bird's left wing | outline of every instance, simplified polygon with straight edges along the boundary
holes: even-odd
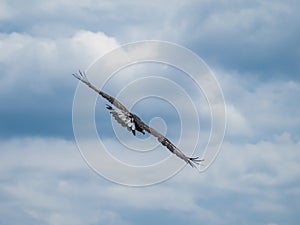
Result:
[[[168,150],[183,160],[187,163],[192,167],[197,167],[197,165],[201,164],[199,163],[205,160],[203,159],[199,159],[199,157],[189,157],[187,156],[179,149],[167,138],[153,128],[142,122],[143,125],[142,125],[145,130],[149,133],[156,137],[159,142],[164,146],[168,148]]]

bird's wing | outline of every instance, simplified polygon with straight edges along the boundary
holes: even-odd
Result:
[[[179,149],[168,139],[160,133],[153,128],[142,122],[143,124],[143,128],[149,133],[156,137],[161,144],[166,147],[174,154],[185,161],[187,163],[192,167],[198,167],[196,166],[200,164],[200,162],[204,161],[203,159],[199,159],[199,157],[189,157],[187,156]]]
[[[109,105],[107,105],[106,109],[110,110],[110,112],[117,122],[121,124],[122,126],[127,128],[128,131],[132,131],[132,132],[135,136],[135,131],[136,129],[134,121],[134,119],[131,114],[126,111],[123,111],[117,108],[113,107]]]
[[[131,113],[117,100],[111,96],[99,90],[93,85],[89,82],[85,74],[80,71],[79,70],[79,74],[76,73],[72,75],[79,80],[84,83],[103,97],[113,104],[116,108],[111,106],[107,106],[113,116],[121,125],[125,127],[135,135],[135,129],[136,131],[135,123],[136,121],[140,129],[143,129],[157,138],[160,143],[168,148],[171,152],[177,156],[182,159],[191,166],[195,167],[200,164],[203,159],[199,159],[199,157],[188,157],[171,142],[167,138],[151,127],[147,125],[139,119],[137,121],[133,118]]]
[[[109,95],[98,89],[93,85],[90,83],[86,76],[86,74],[80,71],[78,72],[80,73],[76,73],[72,74],[73,76],[79,80],[84,83],[88,86],[95,91],[104,98],[108,100],[108,101],[119,109],[125,112],[129,113],[129,112],[124,105],[123,105],[116,99]]]

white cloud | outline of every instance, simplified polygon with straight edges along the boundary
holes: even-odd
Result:
[[[248,123],[247,119],[232,105],[227,104],[226,106],[227,122],[227,134],[230,135],[238,137],[239,136],[246,136],[251,137],[252,135],[251,127]]]
[[[292,141],[289,134],[285,133],[279,136],[275,136],[273,140],[267,141],[260,141],[254,144],[236,144],[224,143],[222,152],[216,163],[222,161],[228,165],[223,165],[224,169],[228,168],[227,173],[231,173],[237,182],[241,182],[240,185],[236,186],[237,189],[242,188],[242,183],[244,188],[251,187],[249,186],[256,187],[258,191],[264,186],[272,186],[274,187],[279,186],[285,183],[293,182],[294,179],[298,177],[297,172],[299,170],[299,166],[297,163],[299,156],[297,152],[300,143]],[[230,182],[233,180],[224,181],[225,183]],[[237,173],[241,176],[236,177]]]
[[[2,65],[1,88],[1,92],[7,92],[14,91],[13,87],[18,87],[28,89],[31,91],[44,92],[53,86],[53,82],[62,82],[70,78],[66,75],[72,73],[79,69],[84,70],[92,61],[118,46],[118,42],[113,38],[107,36],[102,32],[95,33],[83,30],[76,33],[72,37],[68,38],[47,39],[19,33],[3,34],[0,35],[0,62]],[[61,74],[67,74],[64,76]]]
[[[12,139],[7,141],[1,142],[1,155],[8,160],[3,160],[0,169],[5,171],[1,171],[4,173],[16,166],[20,168],[27,168],[35,169],[43,167],[46,170],[53,169],[64,172],[72,170],[82,169],[84,165],[81,161],[81,158],[74,155],[71,157],[66,157],[75,150],[76,150],[76,146],[72,142],[66,141],[62,139],[57,139],[27,138],[22,139]],[[14,151],[16,155],[12,153]],[[47,158],[44,156],[47,155]],[[65,159],[68,158],[68,161]]]
[[[271,141],[262,141],[255,144],[234,144],[225,142],[219,157],[207,172],[199,174],[193,169],[188,167],[170,180],[152,187],[144,188],[130,188],[108,183],[100,179],[87,167],[73,143],[59,139],[16,139],[0,142],[1,153],[1,196],[5,197],[2,204],[15,209],[10,211],[10,216],[22,209],[24,220],[29,218],[48,224],[64,224],[68,221],[77,224],[91,224],[105,221],[109,224],[128,224],[132,222],[123,218],[127,211],[139,209],[140,213],[156,210],[163,210],[176,213],[175,219],[181,219],[180,215],[189,214],[189,221],[205,221],[214,224],[222,221],[226,224],[232,224],[233,220],[226,214],[230,211],[239,211],[238,218],[243,219],[249,223],[254,222],[252,215],[268,218],[275,213],[283,218],[287,218],[290,212],[295,210],[285,200],[287,194],[295,197],[300,191],[297,184],[299,167],[298,162],[300,160],[298,152],[300,143],[292,140],[288,133],[277,136]],[[239,206],[239,201],[243,201],[244,206]],[[219,202],[217,207],[213,202]],[[221,212],[219,207],[225,207]],[[239,196],[234,198],[229,196]],[[251,205],[250,209],[247,205]]]
[[[256,141],[286,132],[296,135],[300,122],[298,115],[300,109],[298,104],[299,100],[300,86],[299,82],[293,81],[277,81],[263,82],[253,78],[248,78],[243,74],[232,73],[221,71],[216,72],[218,78],[224,93],[227,106],[228,132],[229,137],[238,137],[250,140],[256,140]]]
[[[85,198],[92,198],[100,196],[98,190],[102,187],[97,183],[98,179],[90,170],[81,157],[74,143],[60,139],[24,138],[26,139],[14,139],[0,143],[1,155],[1,181],[0,195],[8,199],[0,204],[1,209],[5,204],[10,210],[9,215],[4,215],[2,210],[0,210],[1,217],[12,217],[20,211],[22,211],[22,219],[25,224],[27,220],[32,220],[38,223],[63,225],[64,224],[74,224],[78,225],[85,224],[105,223],[110,224],[128,224],[115,212],[107,208],[103,203],[99,204],[96,202],[85,202]],[[104,198],[106,194],[100,195]]]

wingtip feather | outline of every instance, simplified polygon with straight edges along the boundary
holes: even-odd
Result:
[[[79,69],[78,73],[73,73],[72,75],[79,80],[84,82],[88,82],[88,80],[85,72],[83,72],[80,70]]]
[[[198,158],[200,157],[191,157],[188,159],[188,163],[191,167],[195,168],[196,167],[197,168],[199,164],[205,160],[203,159]]]

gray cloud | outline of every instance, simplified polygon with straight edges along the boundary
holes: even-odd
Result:
[[[297,43],[300,34],[299,17],[296,10],[299,5],[297,1],[290,0],[285,2],[279,1],[260,2],[234,1],[191,1],[185,2],[177,1],[172,4],[156,1],[148,2],[130,1],[123,1],[116,3],[100,3],[96,1],[78,2],[77,4],[69,2],[54,1],[50,3],[36,2],[25,7],[9,2],[2,3],[2,7],[9,12],[2,20],[2,29],[8,33],[13,31],[28,32],[34,35],[51,37],[71,35],[79,29],[87,29],[95,32],[104,30],[108,34],[122,43],[144,39],[161,39],[180,43],[190,48],[211,64],[224,69],[257,76],[262,80],[278,78],[298,80],[299,64],[298,66],[299,51]]]
[[[92,1],[57,1],[45,2],[29,1],[25,4],[17,1],[0,1],[0,102],[1,106],[0,115],[0,172],[0,224],[142,224],[188,224],[233,224],[239,221],[249,224],[295,224],[299,219],[299,110],[299,30],[298,1],[271,1],[267,2],[253,1],[176,1],[172,3],[155,1],[149,2],[139,1],[104,2]],[[188,167],[169,181],[156,186],[141,189],[118,186],[96,176],[85,164],[77,150],[75,144],[68,140],[72,137],[71,108],[77,81],[69,75],[79,69],[84,69],[99,56],[123,43],[141,39],[159,39],[176,42],[188,47],[208,62],[214,70],[223,89],[228,107],[228,130],[221,153],[213,165],[207,172],[200,174]],[[100,126],[110,127],[109,114],[98,104]],[[147,112],[137,106],[136,110],[146,120],[157,112],[154,106]],[[179,128],[176,114],[166,121],[170,130]],[[209,119],[208,107],[202,108],[203,99],[197,101],[204,120]],[[111,130],[103,135],[111,143],[115,142]],[[114,151],[119,152],[117,145],[110,144]],[[108,89],[113,95],[115,90],[113,84]],[[170,113],[160,113],[167,119]],[[115,86],[123,85],[128,80],[124,80]],[[130,136],[128,143],[136,141]],[[175,78],[178,84],[183,80]]]
[[[277,1],[272,1],[267,3],[255,2],[250,3],[233,1],[226,1],[221,4],[211,3],[200,3],[192,8],[187,7],[182,10],[187,15],[186,22],[185,33],[192,33],[192,37],[185,37],[191,40],[190,48],[196,49],[197,53],[213,64],[219,65],[227,70],[237,71],[251,75],[255,73],[257,77],[264,80],[279,77],[286,79],[298,79],[299,66],[297,62],[298,54],[299,50],[296,43],[300,33],[299,24],[299,16],[295,10],[298,4],[294,1],[283,2]],[[203,13],[199,13],[197,9],[204,11]]]

